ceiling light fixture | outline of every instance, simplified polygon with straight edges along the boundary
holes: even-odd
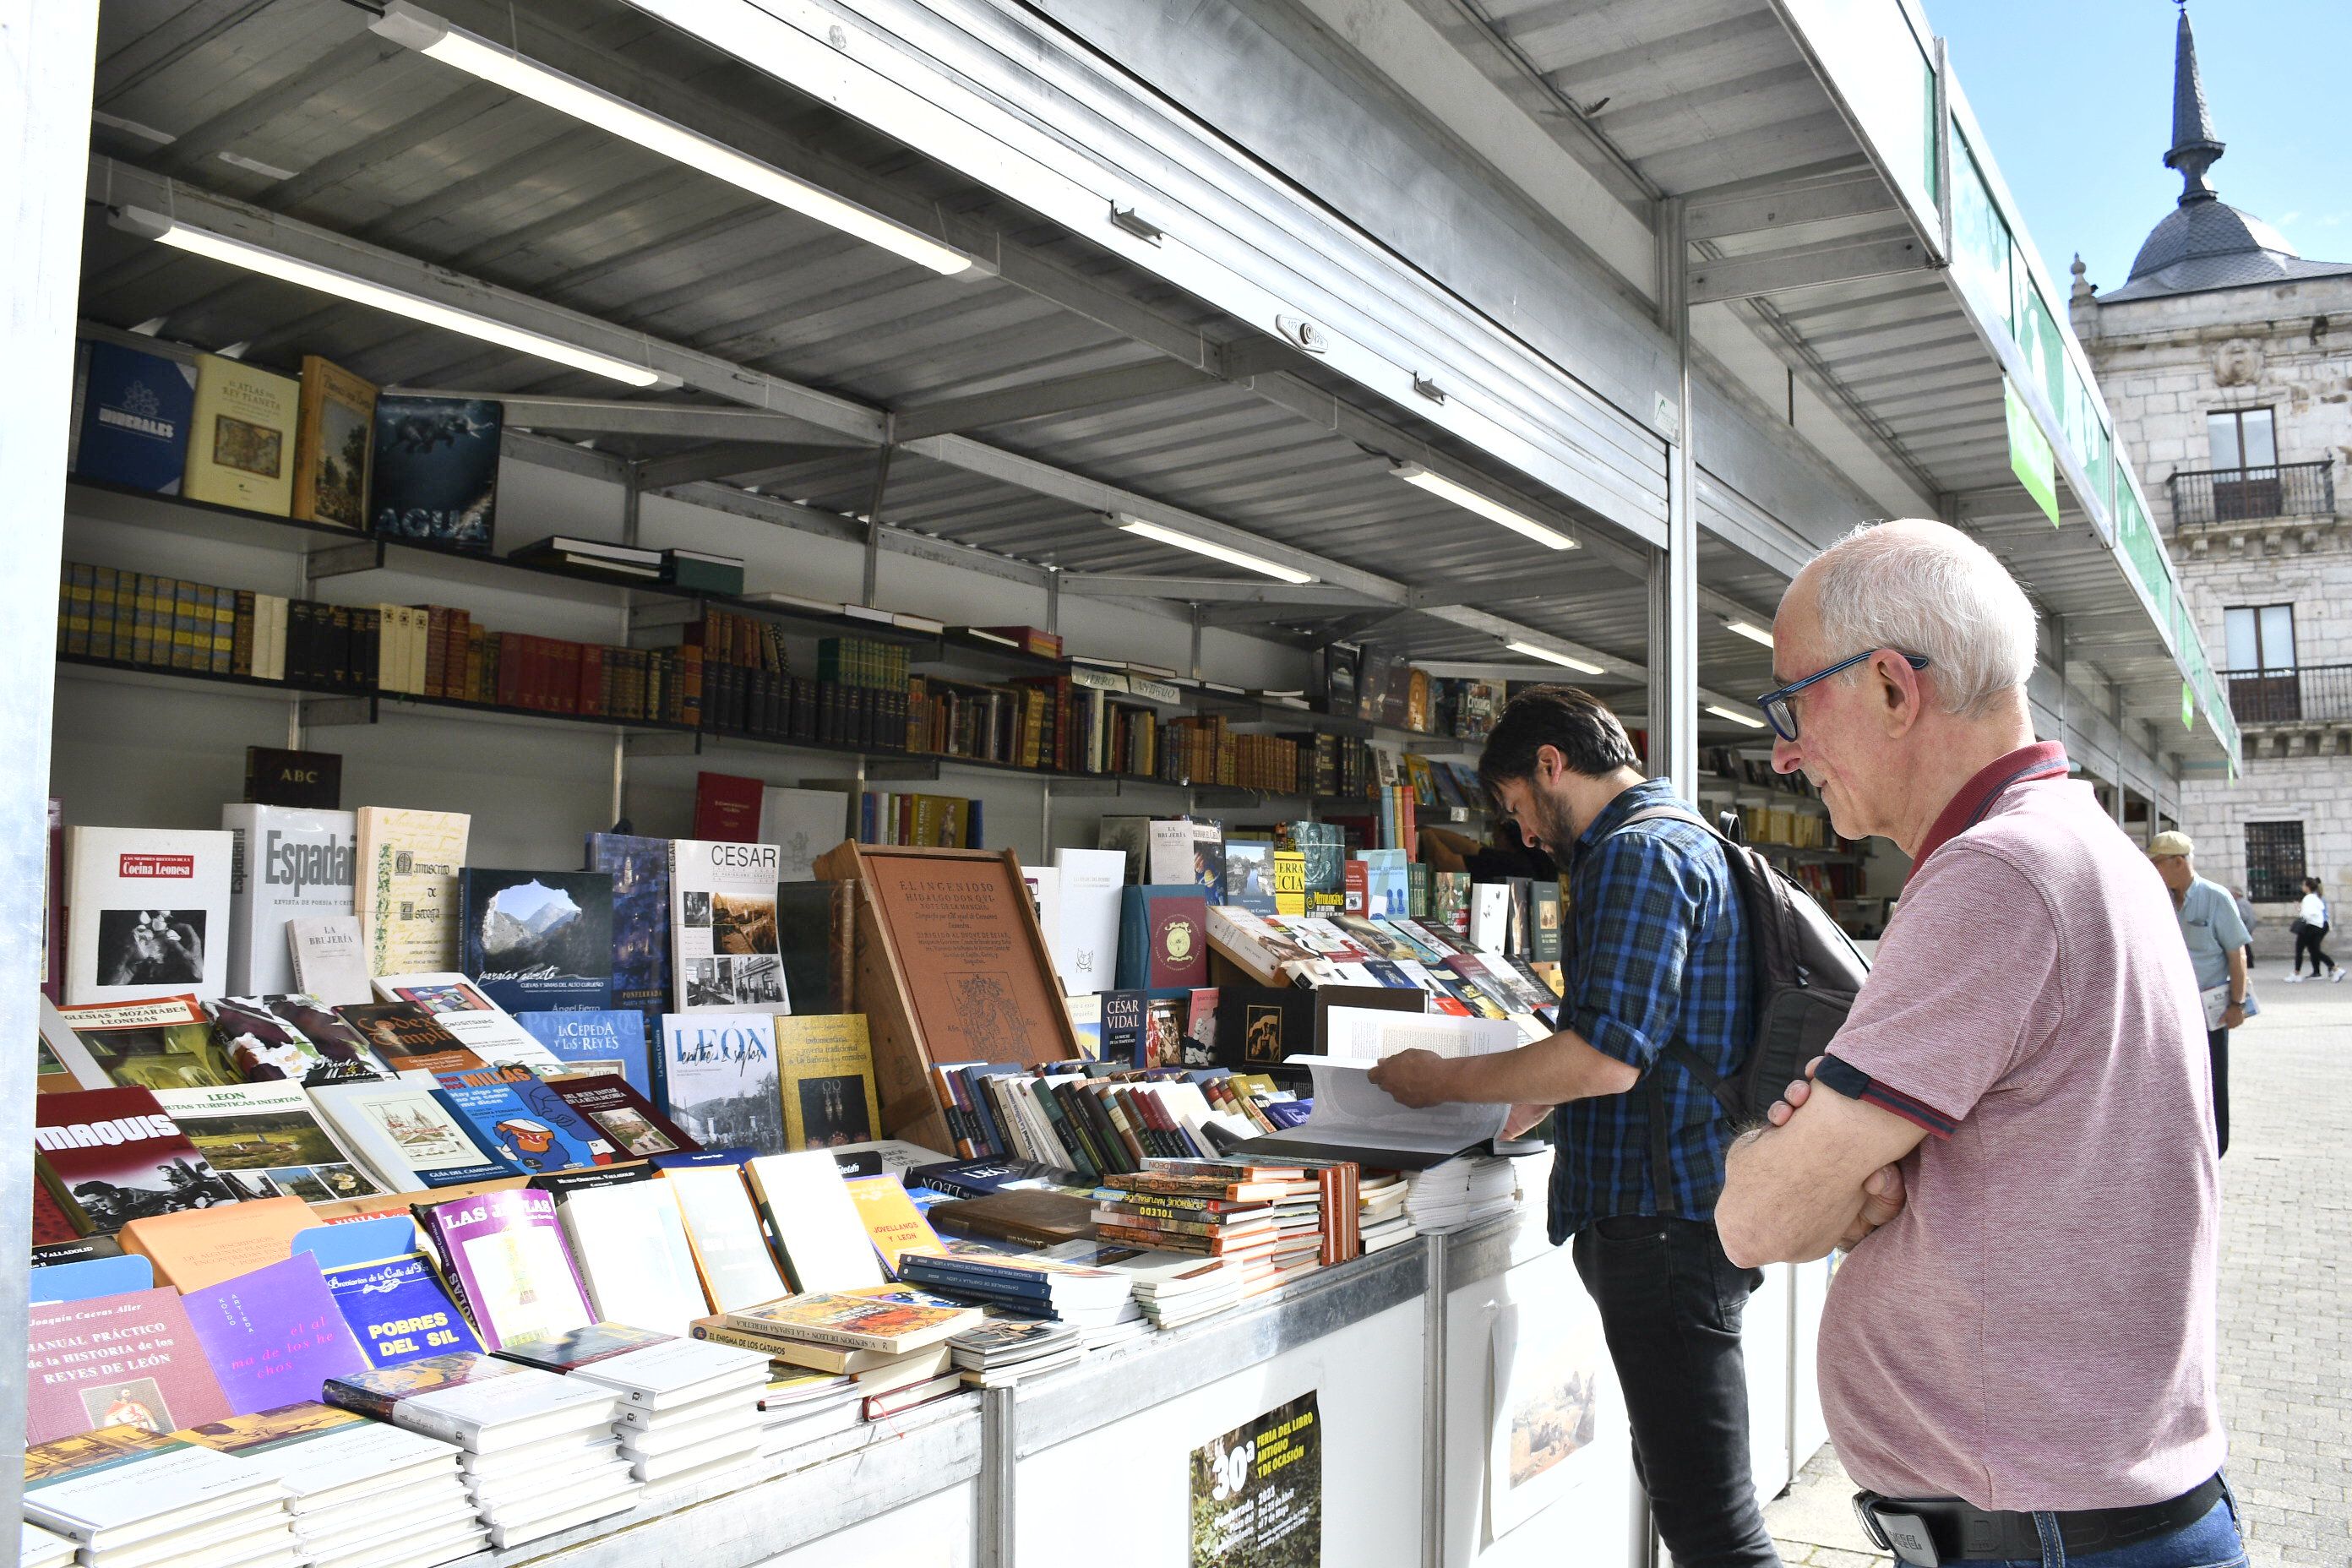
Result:
[[[1415,463],[1401,461],[1390,469],[1391,475],[1556,551],[1576,549],[1578,542],[1484,495]]]
[[[1722,623],[1727,631],[1769,647],[1775,646],[1772,633],[1769,629],[1747,619],[1737,617],[1726,617]]]
[[[1758,716],[1708,703],[1705,708],[1706,712],[1738,725],[1751,729],[1765,729],[1765,721]]]
[[[1505,645],[1511,650],[1533,658],[1563,666],[1584,674],[1597,676],[1607,673],[1603,668],[1534,644],[1519,641],[1511,641]]]
[[[394,0],[369,27],[379,35],[446,64],[887,250],[944,276],[970,268],[971,258],[907,226],[583,81],[538,63],[401,0]]]
[[[1114,513],[1108,520],[1119,529],[1166,545],[1201,554],[1293,584],[1303,584],[1316,581],[1314,575],[1244,552],[1186,534],[1147,521]]]
[[[572,343],[372,281],[137,207],[122,207],[110,216],[113,226],[177,248],[317,290],[348,301],[369,306],[640,387],[679,384],[679,378]]]

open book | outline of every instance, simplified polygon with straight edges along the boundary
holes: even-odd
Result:
[[[1307,1067],[1313,1085],[1313,1111],[1299,1126],[1252,1141],[1234,1152],[1253,1157],[1283,1154],[1351,1161],[1379,1168],[1422,1170],[1502,1135],[1509,1105],[1446,1104],[1414,1110],[1403,1106],[1370,1081],[1370,1069],[1382,1058],[1408,1049],[1427,1049],[1450,1058],[1513,1049],[1525,1042],[1508,1020],[1334,1007],[1327,1015],[1327,1054],[1295,1056],[1286,1065]]]

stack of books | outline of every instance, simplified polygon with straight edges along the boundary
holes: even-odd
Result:
[[[619,1397],[610,1387],[470,1352],[426,1358],[328,1380],[323,1390],[329,1403],[457,1445],[468,1490],[494,1546],[506,1549],[635,1507],[642,1490],[616,1449],[613,1428]]]
[[[1235,1161],[1154,1161],[1141,1172],[1108,1176],[1093,1216],[1098,1235],[1105,1239],[1171,1252],[1222,1258],[1240,1269],[1244,1295],[1259,1295],[1312,1272],[1325,1261],[1325,1218],[1321,1180],[1300,1165],[1271,1165]]]
[[[19,1568],[63,1568],[75,1561],[77,1549],[73,1542],[26,1521],[22,1525],[22,1537]]]
[[[1404,1178],[1393,1172],[1364,1177],[1359,1190],[1359,1224],[1362,1253],[1374,1253],[1411,1239],[1418,1232],[1405,1210],[1411,1189]]]
[[[304,1559],[318,1568],[431,1568],[480,1550],[487,1535],[459,1469],[460,1451],[450,1442],[311,1400],[204,1424],[174,1436],[230,1456],[284,1484]]]
[[[1489,1156],[1465,1154],[1405,1176],[1408,1191],[1403,1213],[1417,1233],[1427,1234],[1455,1230],[1513,1209],[1517,1201],[1517,1177],[1510,1161]]]
[[[957,1333],[978,1325],[982,1316],[976,1308],[913,1300],[887,1289],[811,1292],[696,1321],[691,1331],[697,1338],[762,1352],[775,1360],[823,1373],[849,1376],[864,1419],[876,1420],[956,1391],[961,1384],[946,1342]]]
[[[614,1429],[620,1453],[648,1496],[683,1489],[753,1464],[761,1457],[763,1420],[759,1402],[770,1377],[769,1358],[761,1352],[696,1339],[688,1339],[601,1321],[569,1332],[500,1348],[500,1357],[609,1389],[620,1397]]]
[[[1081,1331],[1076,1324],[1054,1319],[996,1318],[954,1336],[948,1342],[962,1383],[972,1387],[994,1387],[1074,1364],[1083,1357],[1087,1349]]]
[[[288,1508],[286,1488],[268,1473],[220,1453],[135,1427],[110,1427],[36,1445],[26,1453],[25,1518],[72,1542],[84,1568],[166,1568],[200,1562],[209,1568],[296,1568],[303,1560]]]
[[[770,1380],[763,1388],[759,1403],[762,1416],[761,1453],[765,1458],[814,1440],[856,1426],[862,1418],[862,1398],[852,1378],[845,1374],[823,1373],[772,1360]]]
[[[1108,1328],[1142,1317],[1127,1278],[1118,1273],[1032,1255],[987,1254],[975,1251],[940,1255],[906,1254],[900,1261],[901,1278],[908,1284],[959,1299],[985,1302],[1018,1315],[1048,1316],[1076,1325],[1081,1331]]]
[[[1130,1280],[1131,1295],[1152,1330],[1171,1330],[1220,1312],[1241,1301],[1243,1280],[1239,1265],[1221,1258],[1166,1251],[1140,1250],[1120,1246],[1077,1243],[1053,1249],[1048,1256],[1119,1274]]]

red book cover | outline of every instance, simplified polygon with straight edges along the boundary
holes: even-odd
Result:
[[[74,1302],[34,1304],[30,1313],[26,1441],[36,1444],[110,1426],[131,1426],[163,1434],[226,1417],[232,1412],[200,1346],[178,1292],[165,1286]]]
[[[523,639],[522,634],[506,633],[499,639],[495,678],[494,701],[499,707],[513,708],[520,706],[520,645]]]
[[[567,640],[560,645],[562,656],[558,671],[557,711],[567,714],[576,714],[583,710],[580,697],[583,665],[583,644]]]
[[[601,645],[579,644],[580,665],[575,711],[584,714],[602,715],[606,711],[604,648]]]
[[[471,626],[469,614],[464,610],[449,609],[445,612],[440,628],[442,663],[444,671],[445,695],[457,700],[469,696],[464,687],[464,674]]]
[[[759,779],[699,771],[697,775],[693,837],[708,842],[756,843],[763,786]]]
[[[36,1163],[42,1181],[81,1234],[111,1233],[133,1219],[240,1201],[248,1194],[227,1177],[215,1171],[145,1088],[121,1087],[36,1097]]]
[[[1369,908],[1369,863],[1351,858],[1343,862],[1343,913],[1353,916],[1363,916]]]
[[[1208,984],[1205,896],[1196,893],[1150,896],[1149,902],[1150,957],[1148,985],[1153,989],[1202,987]]]

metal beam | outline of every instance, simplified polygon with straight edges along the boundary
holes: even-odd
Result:
[[[1696,241],[1754,233],[1801,224],[1898,210],[1894,197],[1874,174],[1864,171],[1858,176],[1717,197],[1688,206],[1688,238]]]
[[[1186,603],[1281,605],[1298,605],[1361,606],[1373,602],[1359,590],[1321,583],[1300,584],[1249,580],[1066,572],[1060,574],[1062,591],[1094,597],[1154,598]]]
[[[698,481],[767,472],[805,461],[841,457],[843,447],[811,445],[781,445],[760,442],[730,442],[642,460],[635,465],[642,488],[654,490]]]
[[[711,440],[766,441],[800,446],[822,446],[841,450],[860,449],[871,444],[864,439],[832,433],[792,416],[741,406],[552,396],[502,392],[494,394],[394,386],[384,390],[404,395],[463,398],[489,397],[504,404],[506,426],[582,435],[623,435]]]
[[[1158,360],[1013,386],[994,391],[903,406],[897,410],[898,438],[908,440],[1076,411],[1090,411],[1124,402],[1218,384],[1218,378],[1204,371],[1177,362]]]
[[[1689,302],[1694,305],[1749,298],[1924,269],[1929,266],[1927,248],[1915,236],[1896,236],[1819,246],[1795,247],[1756,254],[1693,262],[1688,272]]]

